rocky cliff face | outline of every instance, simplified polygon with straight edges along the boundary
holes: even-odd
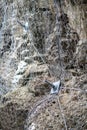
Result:
[[[59,1],[53,0],[17,0],[5,0],[7,1],[1,0],[0,5],[0,68],[0,95],[1,99],[0,108],[0,128],[3,130],[40,130],[45,129],[49,130],[74,129],[78,130],[87,129],[86,113],[87,83],[86,79],[87,77],[87,31],[86,27],[87,3],[85,0],[78,1],[70,0],[63,0]],[[61,79],[62,85],[66,87],[59,94],[59,96],[55,95],[49,95],[50,89],[47,84],[43,82],[45,79],[49,80],[53,82]]]

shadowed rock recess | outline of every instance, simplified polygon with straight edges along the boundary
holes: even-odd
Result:
[[[0,130],[87,130],[87,1],[85,0],[0,0]],[[51,95],[49,85],[44,81],[47,80],[52,83],[57,81],[61,79],[62,86],[58,94]]]

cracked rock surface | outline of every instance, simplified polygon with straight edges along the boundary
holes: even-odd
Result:
[[[86,0],[81,0],[81,2],[72,0],[61,0],[61,5],[58,0],[55,5],[54,0],[16,0],[1,0],[0,3],[0,130],[87,130],[87,23],[87,4]],[[57,95],[50,95],[50,91],[51,89],[49,85],[45,83],[45,79],[52,83],[57,81],[61,78],[62,87]],[[26,21],[28,24],[28,28],[26,31]]]

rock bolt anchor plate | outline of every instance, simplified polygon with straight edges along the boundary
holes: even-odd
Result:
[[[56,82],[52,83],[48,82],[50,81],[45,80],[46,83],[50,85],[51,89],[50,95],[51,94],[58,94],[59,90],[60,90],[61,84],[60,80]]]

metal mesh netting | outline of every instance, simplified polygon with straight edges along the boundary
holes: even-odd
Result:
[[[4,9],[4,18],[2,15],[2,24],[0,34],[1,38],[0,39],[1,44],[0,47],[0,68],[1,66],[0,73],[0,89],[1,103],[2,107],[0,109],[0,113],[2,113],[0,119],[0,129],[3,130],[73,130],[78,130],[87,129],[86,112],[86,92],[84,88],[81,88],[82,81],[81,79],[81,84],[76,82],[79,81],[78,74],[74,72],[70,73],[67,69],[76,69],[76,63],[75,54],[77,45],[80,39],[79,34],[83,35],[82,26],[82,22],[83,23],[81,15],[84,15],[83,8],[82,10],[83,2],[81,1],[66,1],[49,0],[45,2],[33,1],[17,1],[12,1],[14,2],[7,1],[1,2],[1,7],[2,13]],[[75,23],[70,23],[67,13],[69,11],[64,8],[65,3],[71,3],[73,9],[75,7],[76,11],[80,13],[78,17],[79,21],[79,31],[72,28],[69,24],[77,24]],[[48,85],[44,82],[46,78],[52,82],[59,80],[62,82],[62,87],[58,95],[50,95],[50,90]],[[85,69],[83,63],[82,67],[83,71]],[[65,84],[67,79],[71,81]],[[84,80],[84,76],[80,78]],[[14,93],[14,89],[18,89]],[[6,107],[2,104],[6,103]],[[71,74],[74,73],[75,77]],[[8,92],[12,93],[11,96]],[[74,79],[74,84],[72,83]],[[8,94],[5,96],[6,92]],[[71,87],[68,85],[71,84]],[[81,9],[81,11],[78,10]],[[78,13],[75,14],[78,15]],[[70,15],[73,16],[73,14]]]

